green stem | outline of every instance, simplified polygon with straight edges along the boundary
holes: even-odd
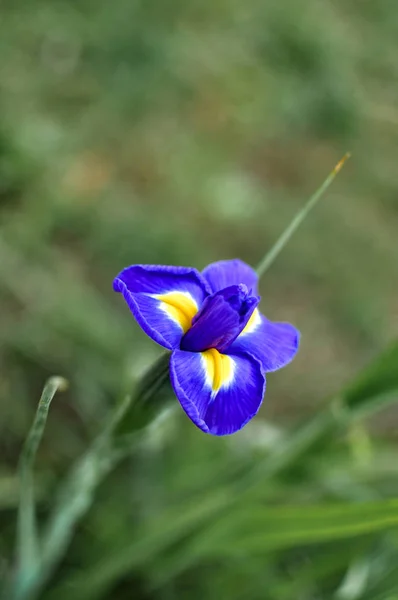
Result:
[[[21,489],[17,525],[17,551],[18,565],[17,576],[20,592],[23,596],[23,590],[29,586],[29,582],[37,571],[40,558],[40,552],[37,533],[35,510],[33,478],[33,467],[38,448],[44,431],[51,402],[57,390],[64,391],[67,386],[67,381],[60,377],[53,377],[45,384],[39,403],[33,424],[23,448],[19,464],[20,488]]]
[[[322,184],[295,216],[289,225],[284,231],[270,250],[263,258],[258,265],[256,269],[259,278],[266,272],[271,265],[295,232],[307,216],[311,210],[317,203],[327,189],[331,184],[337,174],[341,169],[345,162],[350,157],[350,153],[346,153]]]
[[[165,351],[143,375],[137,383],[133,393],[133,405],[134,410],[128,411],[120,422],[114,433],[114,438],[117,440],[119,436],[131,433],[140,430],[153,420],[159,414],[159,410],[168,404],[168,398],[171,394],[169,380],[169,369],[170,353]]]

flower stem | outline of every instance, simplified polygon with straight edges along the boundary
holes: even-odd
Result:
[[[259,277],[260,278],[268,269],[290,239],[291,237],[307,216],[311,210],[317,203],[327,189],[331,184],[335,177],[341,169],[346,161],[351,156],[348,151],[337,164],[322,184],[309,199],[304,206],[300,209],[291,222],[278,239],[270,250],[266,254],[257,266],[256,271]]]

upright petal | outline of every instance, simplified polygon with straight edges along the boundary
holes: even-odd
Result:
[[[213,349],[200,353],[195,353],[176,350],[171,354],[170,369],[171,381],[177,397],[189,418],[204,432],[219,436],[231,434],[241,429],[259,410],[265,391],[265,377],[262,373],[260,364],[252,356],[235,354],[226,356]]]
[[[199,309],[203,301],[210,291],[207,283],[196,269],[191,268],[154,265],[134,265],[123,270],[114,280],[114,290],[122,293],[130,309],[138,322],[147,335],[163,346],[169,349],[177,348],[184,333],[190,328],[193,318]]]
[[[275,371],[283,367],[292,361],[298,350],[300,337],[299,331],[292,325],[288,323],[272,322],[260,313],[258,309],[255,309],[245,328],[227,350],[228,353],[247,352],[259,360],[265,372]]]
[[[261,298],[249,295],[247,287],[243,284],[230,286],[206,298],[201,308],[192,321],[192,325],[181,340],[181,349],[189,351],[198,352],[211,348],[215,348],[222,352],[233,342],[246,325]]]
[[[209,284],[213,293],[214,293],[226,287],[233,285],[245,284],[249,290],[253,295],[257,295],[258,277],[253,268],[239,259],[232,259],[230,260],[224,260],[209,264],[202,272],[202,274]]]

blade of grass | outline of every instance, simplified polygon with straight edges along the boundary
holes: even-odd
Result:
[[[270,507],[261,505],[251,506],[249,511],[246,506],[239,506],[227,512],[218,518],[217,522],[212,524],[211,531],[207,528],[198,535],[189,549],[191,556],[212,557],[220,556],[224,558],[242,553],[255,554],[270,551],[328,542],[338,539],[347,539],[376,533],[398,527],[398,499],[390,499],[371,503],[330,504],[307,506],[303,505]]]
[[[129,409],[132,397],[128,395],[116,409],[113,415],[90,449],[74,467],[63,486],[43,536],[40,553],[39,553],[34,519],[33,492],[29,491],[33,486],[31,468],[45,425],[50,403],[57,389],[65,385],[63,378],[51,378],[44,389],[34,424],[30,433],[21,460],[22,482],[22,491],[28,491],[27,499],[22,500],[19,550],[23,567],[18,570],[6,600],[32,600],[36,598],[66,550],[77,523],[92,504],[94,491],[100,482],[115,465],[118,459],[124,458],[125,452],[116,458],[112,452],[112,434]]]
[[[40,555],[36,524],[33,476],[33,467],[38,448],[44,431],[51,402],[57,390],[64,391],[67,386],[66,380],[60,377],[53,377],[48,380],[43,390],[38,406],[34,421],[22,451],[19,465],[20,487],[20,497],[18,513],[17,536],[18,578],[21,583],[21,589],[24,588],[24,582],[30,579],[31,574],[36,571]]]
[[[292,236],[310,212],[315,206],[324,193],[331,184],[336,176],[343,166],[346,161],[351,155],[347,152],[334,168],[322,184],[298,212],[273,246],[265,255],[258,265],[256,269],[259,279],[265,273],[288,242]]]

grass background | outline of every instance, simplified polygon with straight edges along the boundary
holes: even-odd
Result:
[[[78,598],[315,600],[398,599],[398,536],[387,516],[398,511],[387,503],[397,495],[397,411],[393,404],[379,414],[324,427],[320,436],[308,432],[308,422],[325,414],[332,424],[331,399],[343,389],[350,409],[363,405],[372,414],[388,390],[389,402],[398,398],[396,342],[398,331],[397,287],[398,169],[398,10],[391,0],[357,2],[196,0],[103,1],[12,0],[2,2],[0,26],[0,504],[0,571],[6,573],[11,564],[18,490],[15,467],[45,379],[56,372],[70,380],[69,391],[55,400],[39,456],[36,479],[40,518],[45,521],[59,480],[87,447],[122,392],[161,352],[137,327],[120,297],[112,292],[111,280],[122,267],[134,263],[184,264],[202,268],[210,261],[237,256],[255,265],[297,211],[347,149],[354,154],[324,199],[261,282],[262,309],[271,319],[292,321],[302,332],[301,352],[289,368],[269,376],[267,394],[260,417],[230,439],[213,439],[196,430],[178,408],[148,433],[139,450],[102,484],[94,504],[43,595],[44,600]],[[385,522],[364,530],[366,501]],[[366,372],[385,347],[391,348]]]

